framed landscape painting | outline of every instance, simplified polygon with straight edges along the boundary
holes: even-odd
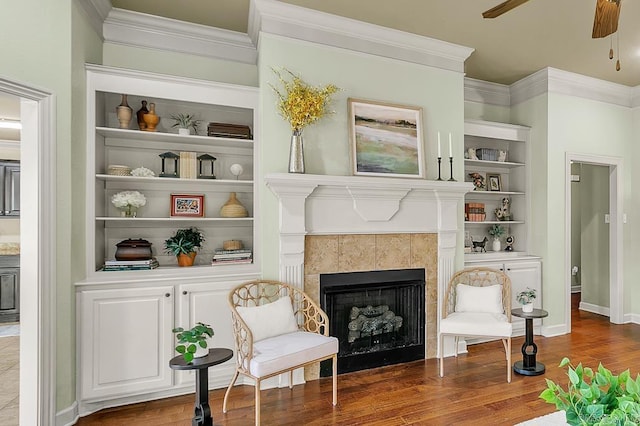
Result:
[[[353,175],[359,175],[420,178],[424,178],[423,153],[423,143],[422,108],[382,103],[349,98],[348,102],[350,119],[350,138]]]

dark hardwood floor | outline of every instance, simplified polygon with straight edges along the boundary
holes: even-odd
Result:
[[[545,387],[545,377],[566,384],[566,373],[556,366],[564,356],[570,357],[573,362],[595,367],[601,362],[616,373],[629,368],[634,376],[640,369],[640,324],[610,325],[608,318],[574,309],[572,313],[572,334],[549,338],[534,336],[538,349],[538,360],[547,366],[546,374],[535,377],[526,377],[514,374],[512,383],[506,384],[505,361],[501,343],[493,342],[469,347],[469,353],[445,360],[445,378],[438,377],[438,361],[434,359],[339,375],[338,406],[331,406],[331,379],[315,381],[289,389],[270,389],[262,392],[262,425],[269,425],[459,425],[510,425],[552,412],[556,408],[541,401],[538,396]],[[191,425],[194,395],[189,395],[105,410],[79,420],[78,425]],[[238,386],[231,392],[229,413],[221,413],[224,389],[210,391],[210,401],[215,425],[250,425],[254,422],[253,386]],[[519,360],[523,337],[513,338],[513,360]]]

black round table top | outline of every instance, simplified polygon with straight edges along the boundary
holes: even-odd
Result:
[[[523,312],[522,308],[518,308],[516,309],[512,309],[511,314],[517,317],[524,318],[534,319],[543,318],[548,316],[548,312],[546,310],[534,308],[532,312]]]
[[[183,355],[179,355],[171,359],[169,364],[171,369],[180,370],[184,370],[203,369],[220,364],[232,358],[233,354],[232,350],[225,348],[211,348],[207,356],[195,358],[189,364],[184,360]]]

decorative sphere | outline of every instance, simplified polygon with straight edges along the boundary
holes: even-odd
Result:
[[[231,165],[230,168],[231,173],[235,176],[238,176],[243,173],[243,167],[239,164],[236,163],[236,164]]]

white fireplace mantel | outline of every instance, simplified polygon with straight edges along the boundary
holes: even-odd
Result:
[[[265,183],[279,199],[280,269],[280,279],[303,288],[304,278],[304,235],[411,233],[438,233],[438,287],[440,291],[453,273],[459,218],[458,206],[464,200],[464,194],[473,189],[472,183],[449,181],[432,181],[419,179],[274,173],[265,175]]]

